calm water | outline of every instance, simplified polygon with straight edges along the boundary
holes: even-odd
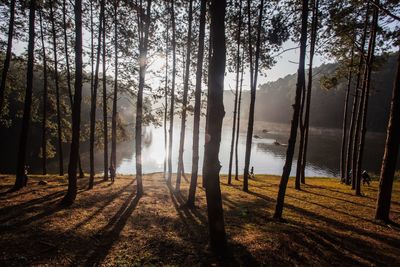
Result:
[[[306,171],[306,176],[338,176],[339,172],[340,146],[341,142],[340,131],[324,130],[316,130],[310,136],[310,140],[307,166]],[[278,146],[274,144],[275,139],[282,143],[287,143],[289,133],[286,131],[271,132],[260,134],[261,138],[253,138],[251,161],[250,165],[254,167],[256,173],[281,175],[284,163],[286,150],[287,146]],[[164,157],[164,129],[151,126],[145,128],[143,139],[144,143],[143,148],[143,171],[147,173],[163,171]],[[364,161],[368,171],[379,171],[383,151],[384,139],[384,134],[375,134],[367,137],[367,141],[366,152]],[[135,174],[134,140],[128,142],[120,143],[118,146],[117,172],[123,174]],[[224,126],[222,136],[220,158],[222,167],[221,173],[228,173],[230,144],[231,140],[231,128]],[[190,125],[186,132],[186,140],[184,156],[184,167],[186,172],[191,172],[192,144],[192,129]],[[244,166],[245,140],[245,133],[241,133],[239,140],[239,173],[242,174]],[[179,127],[175,127],[174,131],[173,162],[173,171],[176,172],[178,154],[179,138]],[[204,130],[200,135],[200,172],[202,167],[204,146]],[[102,170],[102,154],[99,150],[96,156],[96,167],[100,173]],[[83,153],[83,162],[87,167],[87,153]],[[296,153],[292,171],[296,168],[297,153]]]

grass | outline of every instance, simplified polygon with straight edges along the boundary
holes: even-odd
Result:
[[[379,224],[373,220],[378,181],[374,181],[370,187],[363,187],[363,197],[356,197],[348,187],[331,178],[309,178],[300,192],[293,188],[293,180],[289,181],[285,203],[284,217],[287,223],[280,223],[271,219],[274,209],[279,177],[261,175],[250,181],[250,193],[241,192],[241,183],[235,180],[232,186],[227,185],[225,176],[221,176],[225,220],[230,252],[226,259],[215,258],[209,251],[207,244],[207,221],[204,189],[198,188],[197,209],[191,210],[183,206],[188,190],[188,182],[183,180],[181,193],[175,193],[167,187],[161,174],[149,174],[144,177],[145,194],[139,199],[135,197],[135,179],[130,176],[120,176],[113,185],[98,178],[93,190],[86,190],[87,179],[79,179],[79,191],[75,204],[67,209],[59,209],[58,203],[64,194],[67,186],[66,178],[53,176],[32,176],[27,187],[15,193],[4,193],[13,185],[13,176],[4,175],[0,177],[0,265],[8,266],[19,265],[46,265],[53,266],[78,265],[127,266],[150,265],[180,265],[184,266],[205,265],[223,265],[232,266],[251,265],[278,266],[301,265],[324,266],[372,266],[400,266],[400,228]],[[396,180],[393,192],[391,216],[394,222],[400,223],[400,183]],[[39,180],[46,180],[48,185],[38,185]]]

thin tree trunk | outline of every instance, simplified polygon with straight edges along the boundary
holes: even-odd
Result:
[[[238,104],[237,113],[237,123],[236,132],[235,151],[235,180],[239,180],[238,153],[238,146],[240,130],[240,123],[241,105],[242,91],[243,85],[244,65],[242,60],[240,60],[241,64],[241,74],[239,92]],[[244,58],[244,49],[242,49],[242,59]]]
[[[28,136],[31,113],[32,98],[33,86],[34,62],[35,24],[35,20],[36,0],[30,0],[29,5],[29,29],[28,52],[28,56],[26,88],[24,106],[21,131],[20,136],[17,162],[16,179],[15,184],[13,189],[18,190],[27,185],[27,177],[25,174],[26,157]]]
[[[241,34],[242,12],[242,1],[239,1],[239,15],[238,28],[237,41],[236,62],[236,76],[235,97],[234,103],[233,124],[232,129],[231,146],[229,162],[228,179],[228,184],[231,184],[232,176],[232,170],[233,158],[235,141],[236,125],[237,108],[238,102],[239,81],[240,75],[239,77],[240,71],[240,40]]]
[[[9,68],[11,60],[12,54],[12,43],[14,31],[15,8],[15,0],[11,0],[10,5],[10,17],[9,22],[7,47],[5,59],[3,68],[2,73],[0,87],[0,112],[1,114],[3,108],[4,102],[4,94],[6,86],[7,75]]]
[[[226,55],[225,38],[225,24],[224,26],[226,1],[222,0],[213,0],[210,8],[211,18],[211,27],[210,34],[213,40],[212,45],[212,56],[210,64],[209,83],[210,87],[209,106],[209,117],[212,113],[212,119],[208,119],[209,125],[208,129],[209,139],[205,144],[204,161],[207,207],[209,228],[210,246],[211,250],[218,255],[223,255],[226,251],[227,244],[224,224],[224,220],[220,187],[219,173],[221,167],[219,159],[219,153],[223,118],[225,114],[223,102],[224,79]]]
[[[111,179],[113,182],[115,178],[116,168],[116,152],[117,130],[117,112],[118,90],[118,19],[117,15],[118,7],[118,1],[116,1],[114,7],[114,51],[115,55],[114,56],[114,87],[113,98],[112,121],[111,144],[111,160],[110,164],[114,171],[111,174]]]
[[[169,32],[169,25],[167,21],[166,25],[166,29],[165,54],[165,78],[164,99],[164,126],[163,124],[164,130],[164,149],[165,153],[164,160],[164,178],[166,178],[167,171],[168,157],[168,132],[167,128],[168,110],[168,58],[168,52]]]
[[[264,0],[261,0],[260,7],[260,12],[258,20],[257,34],[256,49],[254,65],[253,67],[252,51],[252,47],[253,46],[249,45],[250,65],[250,73],[251,77],[250,81],[251,85],[250,98],[250,107],[248,123],[247,136],[246,141],[245,164],[244,168],[243,191],[248,192],[248,186],[249,170],[251,151],[252,141],[254,122],[254,112],[255,106],[256,92],[258,72],[259,63],[260,45],[261,30],[263,13],[264,4]],[[251,13],[250,15],[251,2],[252,1],[248,0],[248,36],[249,43],[250,45],[252,41],[251,36]]]
[[[61,203],[62,205],[66,206],[71,205],[74,201],[76,197],[77,191],[77,181],[76,177],[77,173],[77,168],[79,153],[79,146],[81,114],[82,86],[82,68],[83,70],[82,54],[82,0],[75,0],[74,8],[75,16],[75,84],[74,103],[72,113],[72,137],[70,157],[68,169],[68,190]]]
[[[40,10],[39,13],[40,23],[41,43],[42,47],[43,67],[43,108],[42,113],[43,111],[42,122],[42,174],[45,175],[47,174],[47,119],[47,112],[48,90],[48,85],[47,68],[47,64],[46,51],[44,41],[43,25],[42,18],[42,10]]]
[[[185,72],[183,92],[182,111],[181,123],[180,142],[179,149],[178,166],[176,184],[175,190],[180,191],[181,176],[183,172],[183,158],[185,138],[186,123],[187,105],[188,92],[189,82],[191,49],[192,29],[192,23],[193,19],[192,10],[193,0],[189,0],[189,14],[188,29],[187,44],[186,59]]]
[[[108,131],[107,110],[107,87],[106,66],[106,35],[105,37],[106,31],[106,18],[104,13],[103,18],[103,32],[102,37],[103,41],[102,48],[103,64],[102,68],[103,72],[103,125],[104,157],[104,180],[107,181],[109,177],[108,176]]]
[[[369,96],[370,89],[371,73],[374,60],[374,53],[376,37],[377,26],[378,20],[378,8],[374,6],[373,11],[373,18],[371,26],[371,31],[368,50],[368,54],[367,59],[363,84],[363,91],[364,97],[362,97],[363,101],[362,115],[361,128],[361,134],[359,144],[359,148],[357,157],[356,190],[356,195],[361,195],[361,173],[362,165],[365,143],[365,137],[367,129],[366,123],[368,110]]]
[[[176,65],[176,42],[175,38],[176,33],[175,16],[174,4],[175,0],[171,0],[171,15],[172,37],[172,77],[171,92],[170,111],[170,115],[169,136],[168,159],[168,171],[167,182],[170,186],[171,183],[172,175],[172,157],[173,135],[173,129],[174,113],[175,87]]]
[[[198,44],[197,64],[196,77],[195,100],[194,114],[193,137],[193,141],[192,148],[193,152],[192,157],[192,168],[190,185],[187,203],[189,207],[195,207],[195,197],[197,185],[198,173],[199,151],[199,135],[201,108],[201,93],[203,69],[204,51],[205,28],[206,20],[206,10],[207,0],[201,0],[200,13],[199,37]]]
[[[310,44],[310,53],[309,68],[307,88],[306,95],[306,108],[304,122],[304,132],[301,136],[304,143],[302,148],[302,152],[299,156],[301,160],[300,161],[300,182],[305,184],[305,173],[307,153],[308,148],[309,128],[310,115],[311,101],[312,91],[313,63],[313,59],[315,52],[315,48],[317,39],[318,19],[319,4],[319,0],[315,0],[313,3],[312,28],[311,30],[312,32]]]
[[[136,150],[136,169],[137,191],[137,195],[140,196],[143,194],[142,171],[142,157],[141,159],[142,151],[142,134],[143,112],[143,92],[145,85],[145,77],[147,66],[147,54],[150,22],[151,0],[148,0],[147,3],[146,13],[145,15],[142,6],[142,0],[140,3],[140,12],[138,22],[139,20],[139,47],[140,45],[139,52],[139,84],[137,97],[136,122],[135,138]]]
[[[341,174],[341,178],[342,182],[349,183],[346,180],[347,175],[346,174],[346,164],[347,166],[346,159],[346,142],[348,113],[348,109],[349,97],[351,88],[352,76],[353,63],[354,53],[354,43],[351,52],[351,56],[348,77],[347,89],[346,91],[344,108],[343,119],[342,136],[341,155],[340,166]]]
[[[293,107],[294,110],[293,115],[291,126],[290,136],[288,142],[288,146],[286,154],[286,159],[279,187],[278,195],[275,209],[274,218],[277,219],[281,219],[283,210],[284,201],[288,180],[290,175],[293,157],[295,148],[297,131],[298,127],[299,119],[300,108],[301,92],[305,82],[305,59],[307,40],[307,29],[308,7],[308,0],[302,0],[302,19],[301,26],[300,49],[300,56],[298,72],[296,90],[295,103]]]
[[[398,60],[396,76],[394,82],[391,105],[390,114],[388,125],[384,156],[382,162],[379,189],[376,206],[375,219],[384,221],[385,222],[390,222],[389,214],[390,212],[391,199],[393,183],[400,143],[400,53],[398,53]]]
[[[96,63],[96,67],[93,88],[91,96],[91,101],[90,124],[90,170],[89,189],[93,188],[94,178],[95,174],[94,157],[94,148],[96,124],[96,119],[97,97],[97,92],[99,80],[99,69],[100,57],[101,53],[102,33],[104,10],[105,0],[101,0],[100,14],[99,19],[98,42],[97,46]]]
[[[61,113],[60,92],[59,83],[58,68],[57,45],[57,40],[56,35],[54,9],[53,11],[54,5],[54,1],[52,1],[50,5],[50,12],[52,28],[51,27],[52,33],[53,46],[54,66],[54,72],[56,92],[56,98],[57,120],[57,126],[58,146],[59,168],[59,175],[62,176],[64,175],[63,157],[62,138],[62,134]]]
[[[357,166],[357,160],[358,146],[360,131],[361,117],[360,119],[363,100],[362,96],[359,96],[358,104],[356,110],[354,125],[354,135],[353,139],[352,158],[352,190],[355,190],[356,186]],[[364,64],[366,64],[365,60],[363,60],[364,56],[364,48],[367,36],[367,30],[369,23],[369,7],[370,9],[369,3],[367,3],[366,14],[365,16],[364,29],[360,57],[357,81],[357,91],[363,91],[360,86],[362,79],[362,69]]]

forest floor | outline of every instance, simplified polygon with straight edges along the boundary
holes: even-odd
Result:
[[[196,210],[190,210],[183,205],[187,196],[188,182],[183,179],[181,193],[176,193],[167,186],[161,174],[149,174],[144,177],[144,194],[140,199],[135,196],[136,181],[133,176],[119,176],[114,184],[103,182],[99,176],[93,190],[86,190],[87,178],[80,179],[78,196],[71,208],[61,209],[58,205],[66,190],[67,182],[65,178],[54,176],[32,176],[27,187],[17,192],[7,193],[14,181],[14,176],[0,175],[0,266],[31,265],[63,266],[68,265],[88,266],[99,265],[105,266],[170,265],[186,266],[203,265],[248,266],[289,266],[298,265],[325,266],[400,266],[400,227],[379,224],[373,220],[378,182],[374,180],[370,187],[363,187],[363,197],[355,197],[349,187],[339,183],[337,179],[323,178],[308,178],[301,192],[293,189],[293,179],[290,180],[285,201],[284,217],[286,222],[275,222],[272,217],[280,177],[260,175],[250,181],[249,193],[242,192],[240,181],[234,181],[232,186],[227,186],[225,175],[221,179],[226,230],[229,241],[229,252],[227,258],[219,259],[212,256],[207,247],[207,223],[205,193],[199,186]],[[400,182],[396,180],[393,192],[391,216],[395,223],[400,223]],[[45,180],[47,185],[39,185],[39,180]]]

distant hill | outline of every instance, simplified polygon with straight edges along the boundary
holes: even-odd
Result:
[[[341,128],[346,87],[346,80],[341,80],[336,88],[329,90],[321,88],[320,79],[325,75],[332,75],[337,67],[337,64],[325,64],[313,69],[314,76],[313,80],[310,125],[314,127]],[[257,91],[255,114],[255,120],[278,123],[290,123],[292,116],[297,74],[291,74],[277,80],[260,85]],[[369,105],[367,125],[368,130],[381,132],[386,130],[394,74],[396,67],[396,55],[391,55],[379,70],[372,73],[372,85]],[[226,113],[226,117],[229,118],[233,116],[234,93],[227,91],[224,96],[224,100]],[[241,118],[248,119],[249,100],[250,92],[246,90],[243,95]],[[350,107],[352,102],[352,96],[350,102]]]

